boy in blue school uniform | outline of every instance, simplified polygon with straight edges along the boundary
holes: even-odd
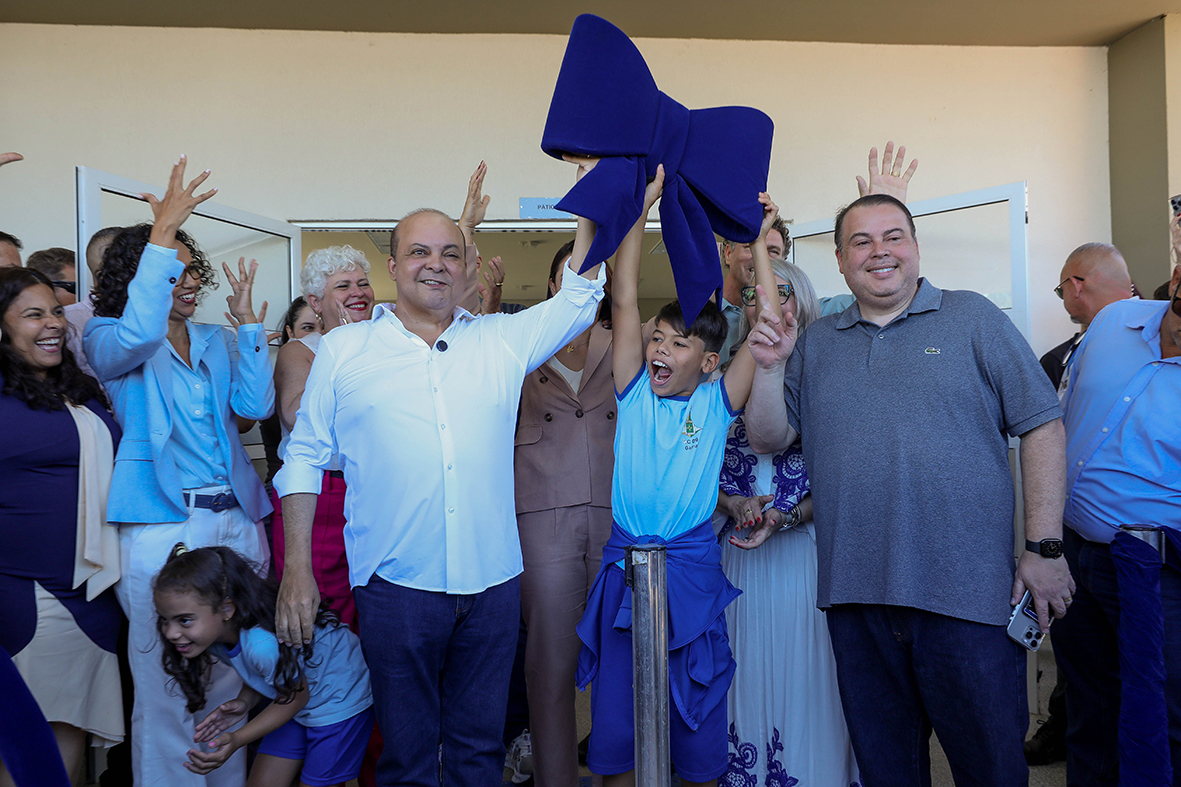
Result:
[[[642,214],[617,250],[612,289],[613,368],[618,406],[612,502],[614,525],[578,633],[583,642],[577,677],[580,689],[594,681],[588,766],[603,777],[605,787],[634,784],[634,732],[630,593],[625,588],[622,560],[627,545],[656,542],[666,544],[669,608],[670,743],[673,764],[685,785],[714,784],[727,767],[726,695],[734,670],[723,610],[740,592],[727,581],[720,566],[720,550],[710,522],[718,497],[718,481],[729,425],[742,409],[750,391],[756,364],[748,347],[741,348],[720,380],[699,384],[717,365],[728,325],[714,303],[709,303],[688,328],[676,301],[660,310],[650,342],[644,345],[637,297],[643,230],[648,211],[662,193],[663,167],[646,189]],[[764,322],[778,320],[764,294],[775,290],[765,239],[778,210],[765,193],[761,195],[765,215],[759,238],[751,244],[763,311],[751,334],[766,334]],[[594,161],[579,161],[588,170]]]

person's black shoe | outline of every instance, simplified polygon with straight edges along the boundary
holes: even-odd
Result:
[[[588,735],[581,739],[578,745],[578,761],[581,766],[586,766],[589,746],[589,732]]]
[[[1066,760],[1067,752],[1065,742],[1065,731],[1062,725],[1057,723],[1055,717],[1052,716],[1044,722],[1038,722],[1041,726],[1033,736],[1024,743],[1024,755],[1028,765],[1033,766],[1046,765]]]

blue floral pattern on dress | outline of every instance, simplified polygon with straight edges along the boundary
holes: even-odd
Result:
[[[754,743],[741,741],[737,734],[735,724],[731,721],[728,734],[729,748],[727,771],[717,780],[720,787],[759,787],[756,774],[751,772],[758,763],[758,749]],[[797,787],[800,783],[798,778],[789,775],[778,754],[785,750],[780,738],[780,730],[773,728],[772,740],[766,743],[766,773],[762,787]],[[859,782],[853,782],[847,787],[862,787]]]
[[[739,416],[732,425],[728,437],[719,481],[721,490],[729,495],[754,496],[758,458],[750,447],[743,417]],[[798,441],[787,449],[773,457],[773,507],[788,513],[809,493],[810,487],[801,448]],[[730,518],[723,532],[728,531],[736,524]]]
[[[749,772],[757,765],[758,756],[758,747],[752,743],[743,743],[739,741],[734,723],[730,723],[728,735],[729,747],[727,769],[718,780],[719,787],[759,787],[756,775]]]

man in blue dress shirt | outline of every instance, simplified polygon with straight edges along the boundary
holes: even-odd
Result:
[[[1175,268],[1169,284],[1170,302],[1129,300],[1109,304],[1091,323],[1067,368],[1063,398],[1067,439],[1067,486],[1065,552],[1078,585],[1069,615],[1054,628],[1055,656],[1068,681],[1067,784],[1114,785],[1119,783],[1117,729],[1121,690],[1118,633],[1120,610],[1119,587],[1109,545],[1121,524],[1146,524],[1177,528],[1181,523],[1181,301],[1178,297],[1181,268]],[[1165,620],[1166,695],[1170,745],[1174,773],[1181,773],[1181,575],[1167,565],[1160,571]]]

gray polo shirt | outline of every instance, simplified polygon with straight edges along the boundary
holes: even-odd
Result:
[[[1014,488],[1007,456],[1007,435],[1017,436],[1061,416],[1058,398],[1028,344],[1008,318],[981,294],[965,291],[941,291],[921,278],[918,291],[907,311],[883,328],[861,319],[859,306],[816,321],[801,337],[785,371],[785,395],[790,423],[800,432],[813,495],[819,559],[818,607],[847,603],[889,604],[918,608],[966,620],[998,625],[1007,623],[1013,571]]]

